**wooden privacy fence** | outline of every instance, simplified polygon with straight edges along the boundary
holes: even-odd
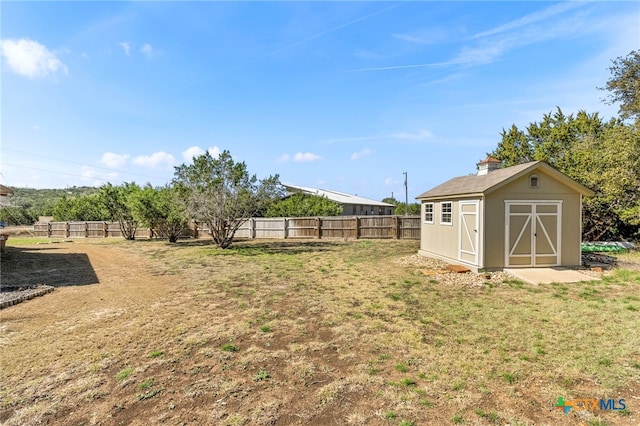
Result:
[[[238,239],[292,239],[297,238],[314,239],[420,239],[420,216],[337,216],[335,217],[275,218],[252,218],[246,221],[238,230],[234,236]],[[35,223],[34,228],[35,237],[58,238],[93,238],[122,237],[118,222],[50,222],[48,223]],[[182,232],[181,238],[204,238],[209,237],[209,231],[205,224],[196,224]],[[149,238],[153,235],[149,229],[137,229],[135,238]]]

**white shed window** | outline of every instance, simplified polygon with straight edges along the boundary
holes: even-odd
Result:
[[[441,221],[440,219],[441,224],[445,224],[452,225],[453,214],[452,213],[452,202],[442,202],[441,205]]]
[[[434,203],[425,203],[424,206],[425,206],[424,215],[424,222],[427,223],[433,223],[434,221]]]

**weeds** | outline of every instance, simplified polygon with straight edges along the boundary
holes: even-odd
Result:
[[[147,390],[151,388],[153,386],[154,380],[153,378],[149,378],[142,382],[139,386],[141,390]]]
[[[253,380],[256,381],[263,381],[271,377],[268,371],[266,370],[260,370],[259,372],[255,374]]]
[[[455,414],[452,418],[451,420],[453,424],[462,424],[465,422],[463,416],[460,414]]]
[[[226,352],[236,352],[239,350],[238,347],[231,343],[229,343],[222,346],[222,350]]]
[[[125,380],[134,370],[134,369],[130,367],[120,370],[116,375],[116,380],[119,382],[121,382]]]
[[[405,373],[409,371],[409,370],[408,366],[402,363],[395,365],[395,368],[397,371]]]

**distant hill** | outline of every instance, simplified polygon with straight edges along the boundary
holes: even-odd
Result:
[[[0,220],[8,222],[12,224],[29,224],[35,222],[39,216],[52,216],[54,205],[64,196],[71,198],[94,194],[100,189],[93,187],[74,187],[76,186],[63,189],[44,189],[22,188],[12,187],[13,194],[3,201],[2,208],[3,212],[0,212]]]

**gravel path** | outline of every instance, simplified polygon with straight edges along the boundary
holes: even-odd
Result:
[[[506,272],[502,271],[483,273],[476,273],[472,272],[462,273],[456,273],[447,270],[447,263],[443,261],[416,254],[397,259],[396,263],[405,266],[416,266],[420,271],[426,275],[432,275],[433,279],[443,284],[479,287],[486,285],[487,283],[498,284],[508,280],[514,280],[518,278]],[[595,278],[599,278],[606,272],[593,270],[586,268],[581,268],[578,272]]]
[[[443,261],[416,254],[397,259],[396,263],[405,266],[415,266],[426,275],[432,275],[434,280],[447,285],[457,285],[479,287],[486,285],[488,283],[501,283],[506,280],[511,280],[516,278],[510,274],[502,271],[483,273],[476,273],[472,272],[462,273],[458,273],[447,271],[447,264]]]

